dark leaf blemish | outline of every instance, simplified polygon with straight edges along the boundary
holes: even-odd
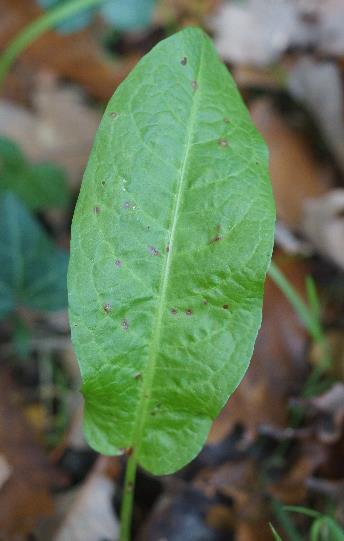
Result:
[[[208,305],[208,300],[206,299],[204,299],[203,302],[204,305]]]
[[[187,57],[183,57],[180,62],[184,67],[187,63]]]
[[[107,303],[103,305],[104,312],[108,314],[111,310],[112,308],[111,304]]]
[[[212,239],[210,240],[209,244],[212,244],[218,242],[222,240],[222,236],[218,234],[219,235],[217,235]]]
[[[122,264],[121,260],[117,259],[115,261],[115,266],[119,268],[123,265]]]
[[[142,373],[140,372],[136,372],[134,376],[134,379],[138,380],[142,378]]]
[[[198,88],[198,84],[196,80],[193,80],[191,84],[192,86],[193,91],[195,92]]]
[[[192,311],[191,309],[187,309],[186,308],[185,313],[187,316],[191,316],[193,312]]]
[[[228,141],[226,139],[222,138],[218,140],[218,145],[223,148],[229,147],[228,146]]]
[[[118,113],[113,111],[113,112],[110,113],[110,117],[114,119],[117,118],[118,114]]]
[[[95,206],[93,209],[94,214],[96,214],[96,215],[100,213],[100,209],[101,210],[99,206]]]
[[[129,328],[129,324],[127,319],[125,319],[121,322],[121,326],[123,330],[127,331]]]
[[[178,314],[177,313],[177,309],[173,308],[171,310],[171,314],[174,315]]]
[[[223,309],[228,310],[229,309],[229,305],[228,304],[224,304],[223,307]]]
[[[225,123],[228,124],[230,123],[230,121],[228,117],[225,117],[224,120]]]
[[[153,246],[149,246],[149,251],[152,256],[159,256],[160,254],[159,250]]]

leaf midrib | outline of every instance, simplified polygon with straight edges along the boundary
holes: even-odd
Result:
[[[189,119],[187,132],[185,140],[185,152],[180,171],[180,177],[177,186],[177,195],[172,210],[172,215],[171,220],[172,224],[169,242],[169,249],[162,270],[159,291],[161,292],[159,302],[157,308],[156,322],[153,328],[147,366],[143,378],[143,383],[134,426],[132,440],[132,444],[135,455],[139,452],[146,420],[148,407],[151,395],[151,388],[153,383],[158,353],[158,347],[160,340],[163,316],[171,266],[173,257],[174,247],[174,240],[178,222],[180,208],[183,197],[189,154],[192,147],[192,142],[194,134],[194,128],[196,113],[198,108],[200,91],[199,78],[201,71],[204,49],[204,41],[202,41],[198,69],[194,79],[198,85],[192,102]]]

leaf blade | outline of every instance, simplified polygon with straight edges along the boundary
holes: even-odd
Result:
[[[120,452],[121,448],[134,447],[139,463],[153,473],[168,473],[184,465],[199,452],[214,418],[238,384],[246,370],[260,322],[264,279],[272,249],[274,214],[270,185],[268,181],[266,148],[254,128],[229,73],[220,61],[209,39],[199,29],[187,29],[161,43],[141,61],[114,95],[103,118],[84,179],[73,222],[69,290],[72,334],[84,381],[86,435],[94,447],[108,454]],[[249,196],[242,197],[243,183],[250,189]],[[240,340],[243,330],[250,338]]]

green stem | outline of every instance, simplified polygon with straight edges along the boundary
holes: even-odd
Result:
[[[19,55],[39,37],[48,30],[66,19],[79,12],[103,2],[105,0],[72,0],[67,4],[63,4],[45,13],[23,29],[10,43],[0,58],[0,86],[3,83],[12,65]]]
[[[124,486],[123,490],[121,510],[120,525],[120,541],[130,541],[131,524],[132,520],[133,500],[134,490],[135,484],[136,468],[137,466],[135,457],[133,453],[128,459],[126,470]]]
[[[294,308],[308,330],[312,336],[314,340],[319,341],[319,337],[321,336],[322,332],[318,324],[311,315],[308,307],[294,288],[274,263],[272,262],[268,273],[275,283],[281,290],[287,298]]]

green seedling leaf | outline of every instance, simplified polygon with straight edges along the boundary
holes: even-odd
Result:
[[[100,8],[100,12],[104,19],[115,28],[119,30],[133,30],[146,27],[150,24],[152,17],[155,0],[107,0]]]
[[[139,464],[154,474],[167,474],[184,466],[200,451],[213,421],[242,378],[247,368],[261,320],[263,286],[272,251],[275,213],[268,173],[267,148],[252,123],[232,78],[220,60],[209,38],[200,29],[186,29],[162,42],[143,58],[114,94],[103,117],[85,174],[73,221],[69,283],[70,318],[73,341],[81,368],[85,401],[85,431],[91,446],[105,454],[118,454],[130,448]]]
[[[283,541],[281,537],[278,533],[277,531],[271,523],[269,523],[270,528],[272,532],[274,540],[277,541]]]
[[[62,33],[66,34],[76,32],[81,30],[87,27],[91,22],[96,11],[96,8],[89,8],[91,9],[81,10],[79,13],[75,14],[67,20],[57,25],[57,29]],[[71,2],[71,0],[36,0],[39,6],[45,9],[50,9],[67,4]]]
[[[45,163],[33,165],[29,164],[19,147],[13,142],[6,138],[0,137],[0,193],[8,190],[14,193],[26,203],[31,209],[52,208],[58,208],[63,207],[68,203],[69,195],[66,178],[62,169],[54,165]]]
[[[0,199],[0,318],[4,317],[18,306],[23,306],[38,310],[57,310],[67,307],[66,274],[68,257],[66,252],[54,246],[40,226],[16,196],[10,193],[5,193]]]

